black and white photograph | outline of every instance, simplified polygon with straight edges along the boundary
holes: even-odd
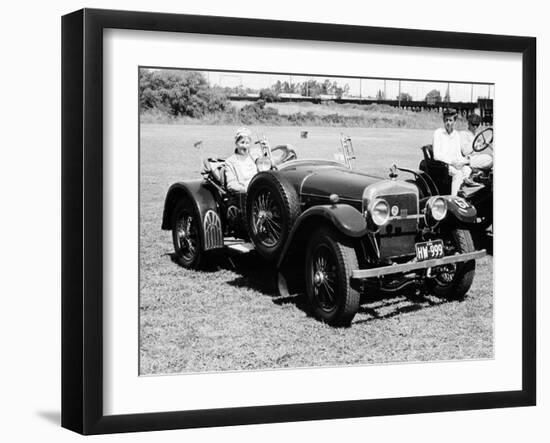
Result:
[[[535,405],[535,218],[535,42],[534,38],[286,21],[106,10],[82,10],[63,16],[63,152],[62,426],[80,433],[94,434],[245,425],[503,408]]]
[[[181,67],[140,66],[138,70],[139,130],[139,375],[146,376],[174,374],[318,368],[366,365],[485,360],[494,358],[493,237],[501,234],[493,224],[493,178],[495,161],[493,120],[498,110],[495,84],[455,79],[417,79],[341,76],[313,73],[221,71]]]
[[[2,269],[2,442],[74,442],[93,435],[93,441],[259,443],[359,440],[408,443],[539,442],[547,441],[550,385],[543,380],[550,367],[548,309],[548,229],[549,156],[544,147],[550,90],[544,83],[550,73],[550,30],[542,2],[493,3],[468,0],[446,4],[433,0],[382,2],[257,2],[248,0],[185,2],[113,0],[108,2],[55,0],[51,2],[10,2],[3,10],[3,54]]]

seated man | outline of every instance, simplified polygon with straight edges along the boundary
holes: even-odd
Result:
[[[250,152],[251,138],[251,132],[246,128],[242,127],[237,130],[235,137],[235,150],[233,155],[226,159],[226,184],[229,191],[242,193],[246,191],[251,180],[257,172],[255,160]]]
[[[473,113],[468,116],[468,130],[460,132],[461,140],[461,152],[465,157],[470,159],[470,167],[473,169],[487,170],[492,168],[493,164],[493,152],[491,148],[488,148],[483,151],[478,153],[473,150],[473,142],[477,131],[481,123],[481,118],[477,113]]]
[[[451,189],[451,195],[456,196],[464,180],[469,177],[472,171],[468,165],[470,161],[463,157],[461,151],[460,134],[454,130],[457,117],[457,111],[453,109],[444,109],[443,114],[444,128],[439,128],[434,132],[433,139],[433,151],[434,159],[447,163],[449,174],[452,178]]]

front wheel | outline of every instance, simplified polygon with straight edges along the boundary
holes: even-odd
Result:
[[[313,315],[318,319],[333,326],[348,326],[359,309],[360,293],[351,286],[351,275],[353,270],[358,268],[357,256],[352,244],[328,228],[321,228],[313,234],[307,246],[305,264],[306,290],[307,296]]]
[[[439,297],[451,300],[463,298],[469,290],[473,282],[475,271],[475,259],[470,261],[446,265],[442,267],[434,269],[435,273],[434,278],[430,280],[432,292]],[[444,241],[445,255],[451,255],[457,253],[467,253],[475,251],[474,243],[470,231],[463,229],[454,229],[447,233]]]

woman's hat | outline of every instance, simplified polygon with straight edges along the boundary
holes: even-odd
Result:
[[[236,131],[235,137],[235,141],[237,141],[242,138],[245,137],[251,138],[251,131],[243,126]]]

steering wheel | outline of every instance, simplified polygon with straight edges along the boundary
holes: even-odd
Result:
[[[297,158],[297,156],[291,144],[286,144],[284,145],[279,145],[271,149],[271,153],[273,162],[275,166],[279,165],[288,161],[293,160]]]
[[[476,135],[472,143],[473,151],[477,152],[481,152],[489,147],[493,148],[492,147],[493,143],[493,136],[494,132],[492,127],[488,127]]]
[[[274,148],[270,150],[271,157],[265,156],[263,155],[256,159],[256,164],[258,171],[277,170],[279,165],[288,161],[298,158],[292,146],[288,144],[285,145],[279,145]]]

